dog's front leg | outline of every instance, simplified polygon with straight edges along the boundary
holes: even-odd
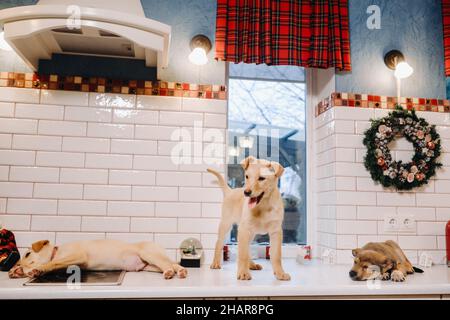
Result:
[[[251,280],[251,276],[249,266],[250,257],[249,252],[250,242],[252,238],[251,231],[250,233],[249,229],[242,225],[240,225],[238,231],[238,271],[237,276],[238,280]]]
[[[27,276],[32,277],[32,278],[37,277],[43,274],[58,270],[65,269],[70,266],[73,265],[81,265],[85,264],[87,260],[86,259],[84,255],[76,255],[78,256],[69,257],[64,259],[56,260],[46,263],[41,266],[31,270],[31,271],[27,273]]]
[[[284,272],[282,265],[281,257],[282,235],[282,230],[271,233],[270,234],[270,258],[275,276],[279,280],[290,280],[290,275]]]

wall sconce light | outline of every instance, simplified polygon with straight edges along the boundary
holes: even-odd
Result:
[[[384,58],[384,62],[389,69],[394,70],[394,75],[396,79],[397,87],[397,94],[398,102],[400,105],[401,89],[401,79],[405,79],[413,74],[414,70],[406,61],[404,56],[401,51],[396,50],[392,50],[387,53]]]
[[[10,46],[6,41],[4,37],[4,33],[2,30],[0,33],[0,50],[8,51],[12,51],[13,50]]]
[[[249,136],[241,136],[243,137],[239,137],[238,142],[239,140],[239,145],[240,147],[245,149],[245,148],[249,149],[253,147],[254,139],[253,137]]]
[[[190,46],[192,52],[189,54],[189,58],[190,62],[196,65],[204,65],[208,62],[208,58],[207,55],[211,49],[212,45],[210,40],[207,36],[199,34],[195,36],[191,39]]]

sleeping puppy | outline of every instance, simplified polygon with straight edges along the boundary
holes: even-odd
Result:
[[[405,281],[407,274],[413,274],[414,272],[423,273],[423,270],[412,266],[412,265],[396,242],[390,240],[382,243],[367,243],[364,247],[351,250],[354,257],[354,264],[349,273],[350,278],[356,281],[371,280],[375,279],[390,280],[397,282]]]
[[[172,261],[165,253],[163,248],[151,242],[127,243],[121,241],[104,239],[106,240],[92,240],[72,242],[64,244],[58,247],[53,245],[47,240],[43,240],[33,243],[31,249],[23,257],[9,272],[9,278],[20,278],[27,277],[34,278],[46,273],[59,270],[63,270],[72,265],[78,265],[81,269],[90,270],[104,271],[113,270],[138,271],[145,271],[162,272],[165,279],[173,278],[176,273],[179,278],[185,278],[187,274],[186,269]]]

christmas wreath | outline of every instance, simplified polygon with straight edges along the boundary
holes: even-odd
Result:
[[[429,179],[435,175],[436,169],[443,165],[436,160],[440,156],[441,150],[440,137],[436,130],[434,125],[429,125],[425,119],[417,117],[415,110],[409,111],[397,105],[396,109],[387,116],[379,119],[371,120],[371,126],[365,133],[364,144],[367,148],[367,153],[365,157],[365,166],[370,173],[373,180],[380,183],[385,187],[394,187],[399,190],[410,190],[428,183]],[[400,161],[394,161],[388,146],[390,142],[397,138],[403,136],[413,145],[415,153],[411,162],[407,163]]]

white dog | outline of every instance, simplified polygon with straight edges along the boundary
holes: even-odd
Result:
[[[23,257],[9,272],[9,277],[14,278],[29,277],[33,278],[45,273],[57,270],[65,269],[69,266],[76,265],[86,270],[114,270],[137,271],[147,271],[162,272],[166,279],[170,279],[174,277],[175,273],[181,278],[185,278],[187,274],[187,270],[181,266],[170,260],[162,248],[154,243],[148,242],[133,243],[133,244],[115,240],[92,240],[75,242],[64,244],[58,247],[51,245],[48,240],[42,240],[32,244],[32,248]]]

